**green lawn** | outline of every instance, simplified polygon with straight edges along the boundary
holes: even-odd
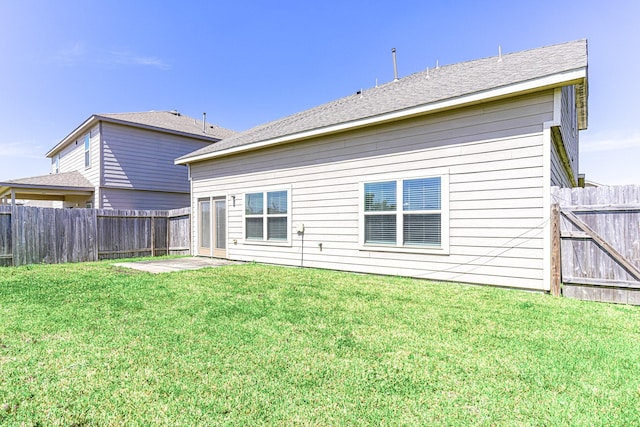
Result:
[[[640,308],[584,302],[519,291],[414,280],[252,264],[156,275],[113,267],[109,262],[0,268],[0,425],[84,426],[103,425],[371,425],[638,425],[640,418]]]

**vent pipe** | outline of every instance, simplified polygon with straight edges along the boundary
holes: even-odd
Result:
[[[398,81],[399,80],[398,77],[397,65],[396,56],[396,49],[394,48],[392,48],[392,52],[394,71],[394,81]]]
[[[206,112],[203,112],[203,133],[206,133]]]

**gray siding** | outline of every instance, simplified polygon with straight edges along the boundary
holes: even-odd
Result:
[[[561,187],[572,187],[571,177],[577,185],[578,173],[578,129],[576,105],[575,86],[568,86],[560,89],[560,120],[556,122],[558,132],[552,132],[553,143],[551,149],[551,185]],[[561,154],[564,154],[568,167],[563,160]],[[559,147],[565,151],[563,153],[558,152]]]
[[[119,209],[142,210],[165,210],[181,208],[189,206],[189,193],[173,193],[150,191],[143,191],[124,189],[102,188],[101,195],[101,205],[103,209]]]
[[[107,123],[103,123],[102,127],[103,155],[103,185],[109,187],[116,187],[126,189],[136,189],[156,191],[181,192],[188,193],[190,189],[187,168],[181,165],[174,165],[174,159],[208,145],[209,143],[175,135]]]
[[[551,186],[566,187],[570,187],[572,186],[568,176],[560,158],[559,154],[556,148],[555,144],[551,144]]]
[[[235,196],[235,205],[228,205],[228,257],[232,259],[299,266],[303,258],[305,266],[537,289],[543,289],[544,224],[548,214],[543,211],[543,200],[549,184],[545,182],[543,124],[553,118],[553,91],[496,102],[365,129],[208,161],[192,165],[193,184],[192,207],[198,198],[213,196]],[[359,190],[361,178],[381,174],[398,176],[414,171],[427,175],[448,169],[450,182],[449,194],[450,238],[449,255],[362,250],[359,245],[360,199]],[[256,189],[279,186],[291,188],[291,246],[275,246],[251,244],[243,240],[243,194]],[[304,244],[294,228],[299,222],[305,225]],[[197,221],[194,210],[194,245],[197,245]]]
[[[579,150],[578,146],[579,138],[576,104],[575,86],[562,87],[561,116],[561,122],[560,131],[572,172],[575,180],[577,181],[579,169]]]

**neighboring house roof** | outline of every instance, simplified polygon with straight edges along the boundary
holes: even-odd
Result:
[[[414,74],[296,114],[258,126],[176,159],[176,164],[183,164],[268,146],[411,117],[520,93],[572,84],[576,84],[579,128],[584,129],[587,125],[587,40],[580,40],[566,43],[429,69]]]
[[[10,180],[6,181],[7,184],[28,186],[29,185],[43,186],[70,187],[93,188],[93,186],[79,171],[71,171],[73,172],[60,173]],[[5,184],[5,183],[0,183],[0,185]]]
[[[77,139],[100,121],[169,133],[195,138],[212,143],[235,135],[237,132],[208,123],[183,115],[176,111],[151,111],[147,112],[94,114],[68,135],[47,153],[46,157],[52,157],[69,143]]]
[[[13,192],[16,198],[21,199],[54,199],[59,196],[70,195],[89,195],[93,193],[94,189],[93,185],[78,171],[53,174],[24,178],[0,182],[0,198],[8,196]]]

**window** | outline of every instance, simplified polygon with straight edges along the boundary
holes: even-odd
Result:
[[[276,191],[269,191],[250,193],[245,193],[245,239],[252,241],[281,242],[289,242],[289,190],[278,190]]]
[[[448,249],[448,175],[425,177],[412,177],[410,173],[406,179],[387,179],[362,183],[362,211],[363,223],[361,227],[361,243],[363,247],[379,246],[395,249],[424,251]]]
[[[84,147],[85,163],[85,167],[88,168],[91,166],[90,147],[90,134],[86,134],[84,138]]]
[[[59,173],[59,161],[60,159],[59,154],[56,154],[52,160],[52,172],[55,174]]]
[[[371,183],[365,183],[365,243],[395,244],[397,227],[396,214],[397,207],[396,198],[396,182],[392,181],[387,182]]]

